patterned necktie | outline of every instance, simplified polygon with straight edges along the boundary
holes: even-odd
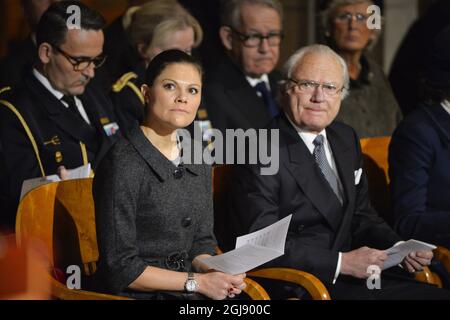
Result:
[[[272,96],[270,91],[268,90],[265,82],[261,81],[254,87],[256,91],[260,93],[263,100],[268,110],[270,115],[273,117],[277,116],[279,113],[279,108],[277,104]]]
[[[338,179],[336,175],[333,171],[326,157],[325,149],[324,144],[324,135],[319,135],[314,139],[313,143],[315,146],[313,153],[316,162],[321,170],[322,173],[325,178],[336,195],[342,206],[343,203],[342,192],[341,193],[342,188]]]
[[[73,96],[67,96],[65,95],[60,99],[68,105],[68,108],[71,112],[84,121],[85,121],[80,112],[76,104],[75,99]]]

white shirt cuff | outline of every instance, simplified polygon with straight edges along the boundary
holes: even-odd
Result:
[[[338,262],[337,265],[335,275],[332,283],[335,284],[336,281],[340,273],[342,258],[342,252],[339,252]]]

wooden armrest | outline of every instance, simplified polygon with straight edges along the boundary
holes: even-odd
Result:
[[[288,268],[264,268],[247,273],[247,275],[251,276],[284,281],[294,283],[301,286],[307,290],[314,300],[329,300],[331,299],[327,289],[320,280],[311,274],[306,272],[294,269]]]
[[[440,246],[438,246],[437,249],[434,250],[434,254],[437,259],[442,263],[449,274],[450,274],[450,252],[447,248]]]
[[[424,267],[423,271],[417,272],[415,272],[414,276],[416,280],[422,282],[435,285],[440,288],[442,288],[442,283],[438,275],[432,272],[431,271],[428,267]]]
[[[247,286],[243,291],[253,300],[270,300],[270,298],[268,294],[264,288],[259,284],[255,281],[249,278],[245,278],[244,280],[247,285]]]

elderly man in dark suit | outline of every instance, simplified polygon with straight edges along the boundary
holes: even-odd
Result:
[[[115,121],[111,105],[107,98],[88,84],[95,75],[95,69],[103,63],[105,58],[102,54],[104,37],[103,32],[104,20],[99,13],[76,1],[64,1],[53,4],[44,14],[39,23],[37,30],[38,57],[39,61],[24,79],[22,84],[13,90],[2,94],[0,102],[0,137],[3,148],[4,166],[1,171],[0,191],[8,200],[6,204],[7,209],[1,211],[3,223],[13,226],[22,183],[26,179],[55,174],[90,163],[95,168],[102,156],[117,138],[119,128]],[[80,24],[69,30],[68,23],[78,19],[70,20],[72,13],[68,13],[68,8],[73,5],[79,6]]]
[[[277,90],[277,83],[280,78],[274,70],[279,59],[279,47],[282,37],[282,6],[277,0],[231,0],[223,2],[220,36],[227,55],[216,63],[215,67],[207,71],[204,92],[204,99],[209,117],[213,126],[223,132],[227,129],[236,129],[263,128],[279,111],[275,98]]]
[[[372,210],[369,202],[367,181],[362,169],[362,156],[358,137],[351,127],[334,121],[347,90],[349,79],[345,62],[327,46],[315,45],[300,50],[291,57],[286,66],[286,82],[282,96],[283,113],[272,121],[268,129],[279,129],[279,172],[273,175],[260,175],[261,165],[247,165],[237,168],[235,183],[232,188],[233,204],[229,214],[233,216],[233,227],[239,235],[265,227],[289,215],[293,215],[288,233],[284,255],[272,261],[268,265],[298,268],[314,274],[327,286],[333,299],[450,298],[450,293],[412,280],[399,280],[382,273],[380,290],[370,290],[366,280],[370,275],[370,269],[382,268],[388,256],[385,250],[403,240]],[[429,264],[433,255],[431,251],[413,252],[402,261],[403,268],[411,274]]]

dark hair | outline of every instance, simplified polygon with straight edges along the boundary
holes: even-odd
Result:
[[[419,88],[419,95],[420,101],[426,104],[430,104],[432,105],[441,103],[445,99],[450,99],[450,87],[436,84],[431,82],[426,79],[421,79]]]
[[[146,83],[148,86],[152,86],[155,80],[169,65],[178,63],[183,64],[189,64],[195,67],[199,72],[202,77],[203,71],[201,64],[194,58],[188,54],[183,51],[173,49],[161,52],[152,59],[146,71]]]
[[[68,20],[72,15],[72,13],[67,13],[67,9],[71,6],[77,6],[80,11],[80,26],[82,30],[96,30],[94,31],[102,30],[105,26],[106,22],[100,13],[92,9],[78,1],[64,1],[60,2],[57,2],[51,5],[41,18],[38,24],[36,34],[36,40],[38,48],[43,43],[48,43],[54,46],[59,46],[65,42],[66,37],[68,30],[67,24]]]

